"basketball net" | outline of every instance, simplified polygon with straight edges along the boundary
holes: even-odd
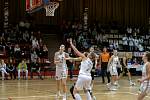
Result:
[[[44,7],[46,10],[46,16],[54,16],[55,10],[59,7],[59,3],[57,2],[49,2],[49,4]]]

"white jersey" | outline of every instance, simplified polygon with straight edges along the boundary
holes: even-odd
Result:
[[[118,56],[114,56],[112,60],[112,66],[114,67],[118,67],[119,60]]]
[[[60,52],[56,52],[55,55],[55,59],[61,62],[56,64],[56,68],[63,69],[67,69],[67,66],[65,58],[67,54],[65,52],[61,53]]]
[[[91,71],[93,66],[93,62],[88,58],[87,59],[81,62],[81,67],[79,73],[79,74],[84,75],[91,76]]]
[[[148,63],[149,62],[145,63],[142,69],[142,79],[145,79],[147,76],[146,67]],[[141,84],[148,85],[149,88],[150,86],[150,80],[146,80]]]

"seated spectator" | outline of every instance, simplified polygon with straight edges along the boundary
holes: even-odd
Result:
[[[28,31],[25,31],[23,34],[23,41],[27,43],[29,39],[29,35]]]
[[[8,75],[9,75],[6,71],[6,65],[3,59],[2,61],[1,59],[0,64],[0,70],[2,74],[2,80],[6,79],[5,78],[5,74]]]
[[[114,48],[114,43],[112,43],[114,42],[110,43],[109,47],[109,51],[112,52]]]
[[[139,43],[139,39],[138,41],[137,37],[135,37],[134,42],[134,50],[137,51],[138,49]]]
[[[2,36],[1,38],[0,36],[0,51],[3,51],[6,45],[5,40],[6,39]]]
[[[101,43],[102,39],[102,35],[101,34],[97,34],[95,37],[95,38],[97,42],[97,44]]]
[[[14,52],[16,53],[21,52],[21,50],[18,44],[16,44],[14,48]],[[18,54],[17,56],[19,56]]]
[[[43,41],[40,37],[39,41],[39,45],[40,47],[43,46]]]
[[[16,60],[17,65],[20,61],[21,54],[21,50],[18,44],[16,44],[14,48],[14,56]]]
[[[32,44],[32,40],[33,41],[35,37],[34,38],[34,34],[35,33],[31,32],[30,37],[30,41]]]
[[[43,48],[43,46],[41,47],[36,48],[36,53],[38,57],[42,58]]]
[[[32,48],[38,48],[39,46],[38,40],[35,38],[32,40]]]
[[[15,43],[16,41],[16,34],[12,29],[9,35],[10,41],[10,42]]]
[[[126,34],[125,35],[122,39],[123,43],[123,49],[126,51],[128,51],[128,38]]]
[[[97,34],[97,31],[95,27],[94,30],[92,32],[92,37],[94,40]]]
[[[8,44],[6,51],[7,50],[8,57],[14,57],[14,46],[13,48],[12,44]]]
[[[43,48],[42,57],[47,59],[48,57],[48,49],[46,45],[43,45]]]
[[[112,44],[114,45],[114,49],[119,50],[119,45],[117,41],[116,41]]]
[[[25,72],[26,74],[25,79],[28,79],[28,72],[27,65],[25,61],[26,60],[22,60],[19,64],[18,67],[18,80],[20,80],[20,72],[24,72],[23,73]],[[23,76],[24,76],[24,75],[23,74]]]
[[[36,61],[38,57],[38,56],[34,48],[33,49],[31,52],[31,62],[36,62]]]
[[[144,51],[144,49],[142,45],[140,43],[138,47],[138,48],[140,52]]]
[[[132,32],[132,28],[131,27],[127,27],[127,33],[131,34]]]
[[[7,69],[6,67],[8,73],[9,73],[12,81],[13,77],[14,75],[14,81],[16,78],[16,68],[14,64],[12,59],[10,59],[7,65]]]
[[[42,76],[40,70],[41,72],[41,61],[39,57],[38,59],[31,63],[31,79],[33,79],[33,72],[35,72],[41,80],[43,80]]]
[[[130,52],[133,51],[134,45],[134,40],[132,36],[130,36],[129,39],[129,50]]]

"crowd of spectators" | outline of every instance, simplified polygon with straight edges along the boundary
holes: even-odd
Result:
[[[65,22],[64,20],[62,27],[62,31],[64,35],[64,41],[67,45],[67,39],[69,38],[73,38],[74,42],[80,50],[85,50],[90,47],[90,46],[95,45],[100,48],[105,47],[105,46],[109,48],[110,52],[113,49],[117,49],[121,51],[121,50],[124,51],[144,51],[144,41],[145,37],[144,37],[146,33],[148,33],[145,28],[139,27],[132,27],[134,26],[123,27],[116,22],[113,22],[108,25],[101,25],[100,23],[96,22],[93,24],[89,25],[88,29],[87,30],[89,31],[84,31],[84,26],[80,23],[82,22],[77,21],[71,22],[72,21]],[[109,41],[110,36],[112,33],[115,34],[121,34],[123,35],[121,41],[123,42],[119,43],[119,39],[113,39],[113,42]],[[126,47],[129,46],[129,49]]]
[[[20,27],[14,27],[9,29],[4,31],[5,32],[0,32],[0,58],[3,59],[7,66],[6,69],[7,72],[11,72],[10,75],[12,80],[12,76],[18,69],[19,63],[21,63],[23,61],[28,64],[27,65],[28,70],[33,70],[31,69],[36,66],[31,66],[32,65],[37,65],[31,63],[45,63],[46,60],[48,60],[48,50],[47,45],[43,43],[42,34],[40,31],[34,31],[30,30]],[[14,79],[16,79],[16,76],[14,76]],[[20,77],[20,72],[18,74]],[[40,78],[42,79],[41,76]],[[39,74],[40,76],[40,73]]]

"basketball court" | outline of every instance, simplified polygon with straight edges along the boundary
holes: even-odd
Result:
[[[41,80],[36,79],[32,80],[7,80],[1,81],[0,79],[0,100],[55,100],[56,92],[56,82],[54,78],[50,78],[48,77],[47,79]],[[136,82],[136,85],[134,86],[130,86],[128,81],[127,77],[123,77],[119,82],[120,86],[117,91],[111,91],[107,89],[106,84],[102,84],[101,77],[96,77],[94,85],[93,92],[94,96],[96,96],[97,100],[137,100],[137,97],[140,85],[137,81],[137,79],[142,78],[138,76],[134,76],[133,79],[134,82]],[[59,8],[57,7],[63,6],[61,5],[63,1],[64,0],[26,0],[25,8],[27,13],[32,14],[39,11],[40,10],[45,10],[45,16],[51,17],[55,17],[55,10]],[[88,16],[88,8],[87,8],[81,10],[85,12],[81,15],[84,16],[84,24],[85,32],[87,28]],[[67,100],[73,100],[69,91],[69,89],[72,85],[74,82],[68,79],[67,84],[68,91],[67,96]],[[86,97],[83,91],[79,94],[81,94],[83,100],[86,100]],[[145,97],[144,100],[150,100],[150,95],[149,95]],[[104,4],[105,2],[105,0],[101,0]],[[62,100],[62,97],[58,99],[61,100]],[[89,6],[90,4],[90,0],[88,0],[89,2]],[[106,9],[105,8],[103,12],[105,12]],[[95,4],[96,6],[96,2],[92,4]],[[119,11],[115,13],[117,13],[120,11],[118,10],[116,11]],[[87,0],[83,0],[81,1],[85,1]],[[92,16],[96,16],[96,13],[95,15]],[[117,15],[114,17],[115,18]]]
[[[0,93],[1,97],[0,100],[55,100],[56,88],[55,84],[55,80],[53,79],[46,79],[42,81],[40,80],[19,80],[21,81],[15,80],[1,81],[0,84]],[[97,79],[96,77],[95,85],[93,90],[95,97],[96,95],[97,100],[136,100],[139,87],[139,84],[138,84],[135,86],[131,87],[128,82],[127,77],[122,78],[119,83],[120,84],[120,88],[116,91],[108,91],[106,87],[106,85],[101,83],[101,79],[99,76]],[[70,88],[73,82],[68,80],[67,84],[68,88],[68,91],[69,91],[69,86]],[[73,100],[70,93],[68,92],[68,99],[66,100]],[[85,95],[82,91],[81,93],[83,98],[83,100],[86,100]],[[148,96],[143,100],[150,100],[150,96]],[[134,77],[134,79],[136,79],[139,77]],[[61,100],[61,99],[62,98],[58,99]],[[133,80],[135,81],[137,80]]]

